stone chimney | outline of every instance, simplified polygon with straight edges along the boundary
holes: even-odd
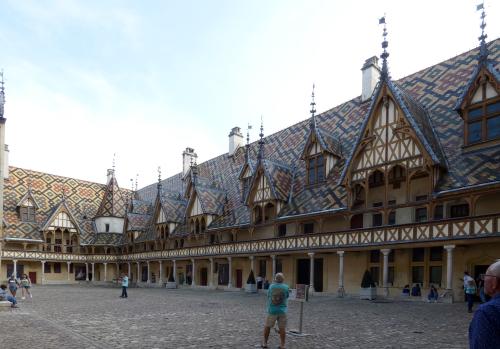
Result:
[[[229,134],[229,156],[232,156],[236,151],[239,147],[244,145],[244,138],[241,132],[241,131],[240,127],[233,127],[230,133]]]
[[[194,163],[196,158],[197,158],[197,154],[195,153],[193,148],[190,148],[188,146],[182,154],[183,160],[183,175],[184,177],[189,170],[192,162]]]
[[[380,68],[378,64],[378,57],[374,56],[365,61],[364,65],[361,69],[362,73],[362,90],[361,101],[363,102],[369,100],[372,95],[375,88],[379,80],[380,74]]]
[[[114,169],[108,169],[107,172],[107,182],[105,183],[109,183],[112,178],[114,174]]]

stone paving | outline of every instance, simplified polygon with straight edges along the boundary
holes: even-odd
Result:
[[[175,290],[130,288],[128,300],[119,298],[120,289],[108,287],[66,286],[38,286],[33,288],[34,299],[21,301],[18,309],[0,309],[0,348],[44,349],[61,348],[259,348],[265,314],[265,295],[252,295],[241,292],[230,292],[183,289]],[[304,332],[310,335],[303,337],[287,336],[287,348],[468,348],[467,333],[471,315],[467,313],[465,303],[447,304],[432,304],[402,301],[361,301],[357,299],[316,296],[304,306]],[[299,303],[290,302],[289,317],[289,328],[298,328]],[[278,334],[272,331],[269,348],[278,348]]]

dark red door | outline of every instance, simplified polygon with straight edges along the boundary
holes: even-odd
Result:
[[[236,272],[236,287],[238,288],[242,288],[242,271],[241,269],[237,269]]]
[[[32,284],[36,284],[36,272],[29,272],[29,279],[30,279]]]
[[[207,282],[208,276],[207,268],[201,268],[200,272],[201,282],[201,286],[207,286]]]

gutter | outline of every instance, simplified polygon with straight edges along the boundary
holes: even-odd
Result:
[[[302,214],[285,216],[277,218],[276,220],[283,220],[287,219],[305,217],[320,214],[329,213],[333,213],[346,210],[346,208],[345,207],[341,207],[342,208],[328,209],[329,210],[316,211],[308,213],[304,213]]]
[[[451,189],[438,192],[437,192],[432,196],[437,197],[446,194],[464,191],[472,189],[481,188],[487,187],[495,185],[500,185],[500,181],[493,181],[491,182],[474,185],[467,186],[459,188]]]
[[[38,239],[31,239],[19,238],[7,237],[3,239],[6,241],[10,241],[27,242],[41,242],[43,243],[45,241]]]

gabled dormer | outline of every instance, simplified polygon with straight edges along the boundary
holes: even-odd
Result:
[[[64,197],[63,198],[60,203],[54,208],[41,229],[44,239],[44,251],[61,252],[72,252],[74,249],[79,247],[81,229],[75,216]]]
[[[30,187],[27,192],[16,205],[19,216],[19,219],[23,222],[29,222],[33,223],[36,222],[36,211],[40,208],[36,201]]]
[[[357,139],[347,160],[341,178],[341,184],[346,186],[348,194],[348,204],[351,209],[372,210],[382,210],[386,207],[418,201],[424,196],[428,198],[434,189],[442,172],[446,167],[446,160],[437,137],[428,111],[408,93],[394,83],[389,76],[387,61],[387,42],[384,41],[383,65],[379,82],[373,95],[369,109],[361,125]]]
[[[500,74],[495,68],[492,63],[487,61],[478,64],[457,102],[456,109],[464,121],[464,146],[469,147],[473,146],[475,148],[481,145],[496,143],[500,143]]]
[[[309,123],[309,130],[306,142],[302,152],[301,159],[306,162],[306,169],[307,173],[306,178],[308,185],[318,184],[325,181],[334,167],[342,157],[342,145],[338,139],[321,128],[317,123],[315,114],[314,87],[313,88],[311,107],[311,119]]]
[[[107,175],[107,183],[105,192],[95,217],[95,223],[98,233],[123,233],[124,222],[126,211],[127,202],[119,187],[114,173],[114,169],[109,169]]]

